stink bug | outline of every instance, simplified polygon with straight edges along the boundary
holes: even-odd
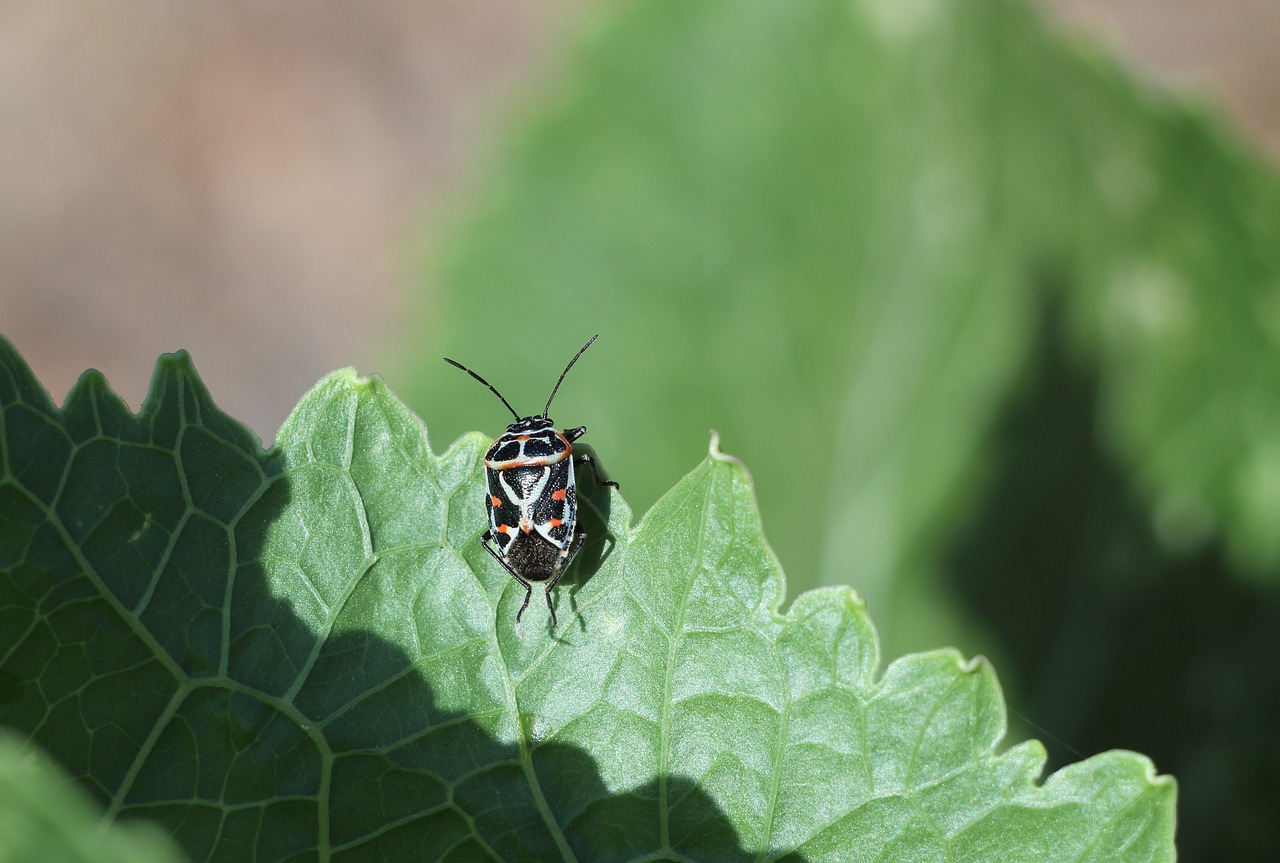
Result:
[[[587,454],[573,455],[572,443],[586,433],[585,425],[558,433],[547,413],[558,388],[579,357],[596,340],[596,334],[576,353],[557,380],[542,414],[521,417],[494,386],[472,370],[449,358],[444,360],[469,374],[496,395],[516,419],[485,453],[486,500],[489,528],[482,536],[482,545],[527,592],[516,618],[518,624],[530,601],[533,582],[546,582],[545,596],[553,630],[557,619],[550,592],[568,568],[587,537],[578,524],[574,464],[589,464],[597,484],[619,488],[616,482],[601,480],[595,461]]]

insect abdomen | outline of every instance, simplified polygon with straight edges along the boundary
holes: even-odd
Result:
[[[532,582],[540,582],[549,580],[554,576],[564,555],[563,551],[545,540],[536,532],[526,534],[520,532],[505,550],[504,555],[509,565],[525,579]]]

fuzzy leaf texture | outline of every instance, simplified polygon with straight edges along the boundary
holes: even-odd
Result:
[[[87,373],[58,410],[9,344],[0,340],[0,722],[49,752],[116,820],[151,819],[197,860],[714,861],[739,860],[1172,861],[1175,784],[1139,755],[1110,751],[1038,780],[1044,751],[1035,741],[1000,750],[1006,716],[992,668],[947,650],[901,658],[880,675],[877,638],[858,595],[845,587],[806,592],[782,615],[783,574],[764,538],[748,474],[716,447],[635,526],[621,496],[584,484],[583,518],[592,539],[555,595],[561,624],[553,634],[539,602],[514,626],[522,592],[478,544],[485,525],[480,461],[487,439],[469,433],[437,456],[421,423],[376,379],[335,372],[302,398],[270,452],[215,407],[184,354],[162,358],[142,412],[134,417],[95,372]],[[0,783],[6,811],[16,802]]]

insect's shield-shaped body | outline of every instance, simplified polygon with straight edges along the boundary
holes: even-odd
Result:
[[[577,504],[571,438],[551,428],[550,420],[534,417],[543,428],[528,428],[525,422],[515,424],[495,441],[485,455],[488,495],[486,504],[492,538],[501,556],[526,580],[542,582],[553,578],[561,560],[569,553],[577,522]]]
[[[527,592],[517,616],[517,624],[529,604],[533,583],[544,583],[552,627],[557,623],[550,592],[569,567],[586,538],[578,523],[574,464],[589,464],[598,485],[618,486],[600,479],[594,460],[586,454],[574,456],[572,444],[587,431],[585,426],[558,432],[548,414],[552,399],[570,368],[595,339],[594,335],[566,366],[553,390],[542,415],[520,417],[501,394],[479,375],[451,359],[446,361],[465,371],[497,395],[517,419],[485,452],[486,502],[489,528],[481,538],[483,546]]]

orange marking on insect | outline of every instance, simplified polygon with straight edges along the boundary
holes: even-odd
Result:
[[[509,526],[505,524],[499,524],[496,529],[498,533],[507,534],[509,531]]]
[[[551,496],[553,500],[562,501],[566,498],[567,488],[559,488],[554,491]]]
[[[549,520],[548,524],[550,528],[553,528],[561,526],[563,522],[559,519],[554,518]]]
[[[530,440],[530,435],[525,434],[517,436],[517,440],[522,442]]]
[[[493,507],[497,508],[501,507],[502,499],[495,495],[490,497],[490,500]]]

